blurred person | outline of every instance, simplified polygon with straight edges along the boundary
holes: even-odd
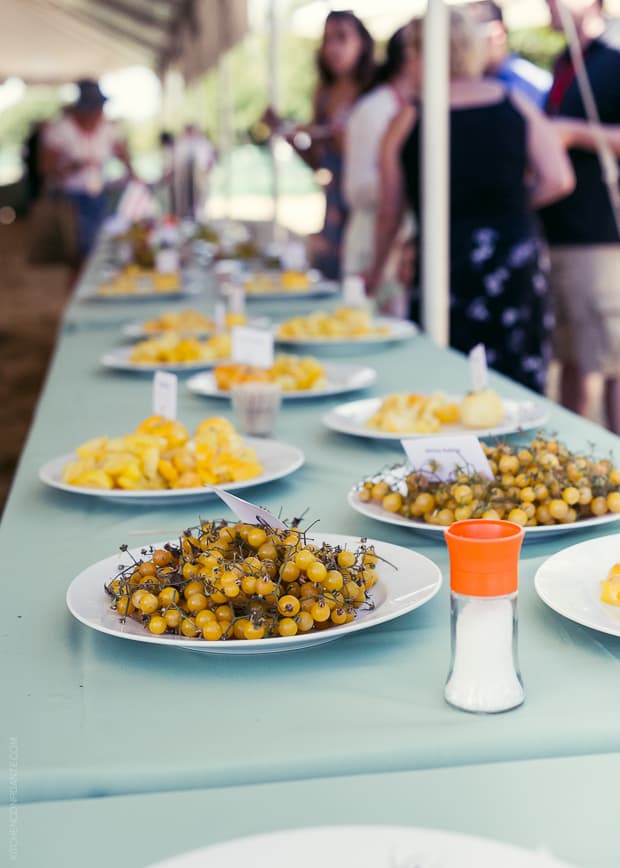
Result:
[[[360,19],[349,11],[332,11],[327,16],[322,40],[317,56],[318,83],[313,100],[313,118],[309,125],[299,126],[285,136],[302,159],[313,169],[326,177],[324,187],[326,204],[324,224],[319,234],[310,239],[312,265],[321,270],[329,279],[339,279],[341,275],[342,240],[347,214],[347,209],[342,190],[344,137],[347,121],[353,106],[361,95],[373,84],[375,75],[373,39]],[[265,113],[263,120],[273,130],[283,129],[283,122],[271,109]]]
[[[105,118],[103,109],[106,99],[96,81],[85,79],[77,82],[79,94],[75,103],[67,107],[61,117],[46,126],[43,137],[41,157],[41,168],[47,191],[70,202],[75,212],[77,224],[77,256],[78,264],[88,255],[94,244],[96,236],[106,214],[106,188],[105,171],[108,164],[113,158],[119,159],[124,165],[129,175],[133,174],[127,147],[116,126]]]
[[[376,215],[379,191],[379,152],[382,139],[392,119],[413,97],[412,79],[407,67],[408,58],[406,28],[401,28],[387,41],[386,58],[377,75],[377,85],[357,102],[350,115],[346,128],[344,154],[343,193],[349,209],[344,236],[343,259],[343,270],[345,274],[364,274],[372,265]],[[389,298],[383,297],[381,306],[390,306],[397,301],[393,297],[399,285],[394,281],[390,281],[388,290]]]
[[[203,215],[208,195],[209,176],[216,162],[216,152],[209,138],[190,122],[176,138],[171,148],[171,174],[172,212],[179,217],[195,220]]]
[[[576,177],[576,188],[569,197],[542,211],[541,215],[551,247],[551,288],[556,310],[557,326],[554,338],[555,354],[562,365],[561,398],[563,405],[580,414],[591,415],[595,388],[600,374],[604,380],[604,402],[608,426],[620,435],[620,237],[616,218],[597,154],[595,130],[588,122],[569,51],[563,51],[555,64],[553,85],[548,99],[547,110],[568,151]],[[601,123],[600,132],[614,156],[620,157],[620,21],[606,21],[598,0],[565,0],[564,5],[574,23]],[[553,27],[563,29],[557,2],[549,0]]]
[[[485,74],[503,83],[509,91],[515,89],[534,102],[539,108],[543,109],[552,83],[552,77],[550,73],[510,50],[508,40],[508,33],[504,22],[502,8],[492,0],[475,0],[467,5],[467,10],[482,27],[486,53]]]
[[[549,120],[527,98],[482,75],[484,57],[479,30],[464,9],[450,9],[450,344],[464,353],[480,342],[485,345],[490,366],[539,393],[544,390],[551,319],[548,309],[547,282],[541,259],[541,247],[533,208],[549,202],[571,191],[574,180],[568,158]],[[381,148],[381,191],[377,222],[376,259],[367,281],[370,291],[376,286],[407,198],[416,215],[420,214],[420,125],[423,121],[423,108],[415,104],[407,108],[392,121]],[[415,88],[419,90],[421,71],[422,24],[415,20],[411,26]],[[411,317],[419,319],[419,286],[415,286]]]

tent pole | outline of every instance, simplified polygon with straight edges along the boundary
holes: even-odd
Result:
[[[448,10],[444,0],[429,0],[424,22],[422,157],[423,176],[422,187],[423,206],[422,213],[422,326],[436,344],[443,347],[449,345],[449,29]]]
[[[228,50],[221,54],[218,60],[218,92],[219,114],[219,139],[220,159],[223,165],[224,185],[225,218],[231,219],[232,181],[232,171],[233,121],[231,59]]]
[[[281,81],[280,32],[278,12],[278,0],[270,0],[268,8],[268,38],[267,42],[268,58],[268,80],[269,102],[277,115],[280,111],[281,97]],[[272,195],[272,240],[278,240],[279,232],[278,216],[280,195],[280,179],[275,137],[272,136],[270,140],[271,177]]]

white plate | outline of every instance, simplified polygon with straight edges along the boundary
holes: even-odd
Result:
[[[388,329],[386,334],[364,336],[353,339],[343,339],[333,340],[327,339],[283,338],[278,335],[279,324],[274,325],[273,329],[276,343],[283,345],[316,350],[323,350],[354,351],[361,348],[406,340],[415,335],[418,331],[417,327],[410,321],[387,317],[375,317],[372,325]]]
[[[150,868],[236,868],[245,865],[260,868],[338,868],[353,866],[357,868],[571,868],[568,864],[557,860],[545,852],[537,852],[488,839],[439,830],[411,827],[361,826],[333,826],[283,831],[237,839],[186,853],[157,863]]]
[[[539,596],[549,607],[563,616],[581,625],[615,636],[620,636],[620,609],[600,601],[601,581],[606,578],[611,566],[620,560],[620,533],[586,541],[564,549],[547,559],[540,567],[535,576],[535,588]]]
[[[71,493],[85,495],[127,505],[169,505],[180,502],[189,502],[201,500],[214,496],[207,487],[148,491],[115,490],[88,488],[68,484],[62,481],[62,473],[67,463],[76,459],[75,454],[69,454],[51,460],[39,469],[39,478],[48,486]],[[264,469],[262,474],[247,480],[238,482],[222,483],[220,487],[229,491],[236,491],[267,483],[289,475],[304,464],[304,453],[297,447],[274,440],[248,437],[244,437],[245,442],[255,450]]]
[[[125,325],[122,329],[122,334],[126,337],[133,339],[147,339],[160,336],[171,329],[164,329],[153,331],[144,329],[144,323],[136,321]],[[176,334],[180,334],[184,337],[195,337],[199,338],[211,336],[214,332],[214,328],[210,329],[206,329],[199,331],[182,331],[174,330]]]
[[[342,404],[334,408],[322,417],[324,424],[332,430],[359,437],[399,441],[404,438],[435,437],[469,434],[479,437],[491,437],[504,435],[539,427],[547,421],[549,413],[543,406],[531,401],[518,401],[507,399],[501,399],[504,406],[504,417],[498,425],[488,429],[470,429],[460,424],[443,425],[440,430],[432,434],[406,433],[390,433],[368,428],[366,423],[379,409],[383,399],[379,397]],[[459,403],[464,396],[446,396],[446,400]]]
[[[72,614],[85,625],[102,632],[119,637],[152,644],[162,644],[183,649],[208,653],[241,654],[267,653],[297,650],[333,641],[355,632],[386,622],[415,609],[427,602],[438,592],[441,584],[441,573],[438,567],[428,558],[402,547],[371,540],[367,540],[389,564],[380,561],[377,568],[379,580],[368,596],[376,603],[373,610],[359,611],[354,622],[315,633],[300,634],[290,638],[278,637],[259,640],[233,640],[221,642],[208,642],[173,636],[155,636],[129,617],[124,624],[110,607],[110,600],[102,586],[114,577],[121,563],[130,561],[131,553],[138,559],[144,546],[135,548],[129,555],[116,554],[87,568],[74,579],[67,593],[67,605]],[[361,541],[356,537],[315,532],[308,539],[355,549]],[[161,547],[162,543],[157,543],[154,548]]]
[[[158,292],[151,290],[137,291],[133,293],[114,295],[106,295],[100,294],[95,290],[84,298],[90,301],[92,300],[100,302],[129,302],[152,301],[167,301],[187,298],[201,294],[203,290],[199,285],[190,286],[174,291]]]
[[[379,504],[360,501],[357,495],[357,485],[348,492],[347,500],[350,506],[358,513],[383,523],[407,528],[415,532],[428,537],[438,539],[443,539],[445,527],[429,524],[425,522],[407,518],[397,514],[387,512]],[[569,524],[543,525],[531,527],[525,527],[525,542],[532,542],[540,538],[548,539],[554,537],[578,532],[591,528],[598,528],[611,522],[620,520],[620,514],[608,514],[603,516],[584,519]]]
[[[373,368],[356,365],[332,363],[324,365],[327,383],[324,388],[316,390],[298,390],[281,392],[283,400],[318,398],[327,397],[366,388],[373,384],[378,376]],[[187,383],[188,388],[196,394],[212,397],[225,398],[230,398],[231,392],[217,389],[214,373],[209,372],[193,375]]]
[[[164,363],[144,364],[131,361],[131,355],[134,350],[130,345],[126,347],[118,347],[101,356],[101,364],[108,369],[134,373],[152,374],[159,370],[177,373],[194,372],[211,368],[218,364],[230,361],[230,359],[223,359],[195,361],[183,363]]]
[[[303,289],[295,290],[275,289],[269,292],[256,292],[245,290],[245,295],[246,301],[257,300],[277,300],[300,299],[316,298],[337,295],[340,291],[340,285],[336,282],[323,279],[319,279]]]

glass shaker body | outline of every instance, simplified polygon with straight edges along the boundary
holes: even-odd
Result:
[[[444,693],[446,700],[452,705],[467,711],[482,713],[495,713],[508,710],[521,704],[525,696],[518,663],[518,638],[517,593],[499,597],[479,597],[464,595],[451,591],[451,662]]]

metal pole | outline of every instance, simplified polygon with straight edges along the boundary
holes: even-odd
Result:
[[[270,0],[268,11],[268,38],[267,42],[268,56],[268,79],[269,101],[271,106],[278,115],[280,110],[281,94],[280,67],[281,69],[279,20],[278,11],[278,0]],[[272,202],[273,213],[272,222],[272,240],[278,240],[278,216],[280,192],[280,180],[275,138],[271,137],[270,143]]]
[[[448,10],[444,0],[429,0],[424,22],[422,153],[423,180],[422,185],[422,323],[425,330],[438,346],[444,347],[449,344],[449,27]]]

